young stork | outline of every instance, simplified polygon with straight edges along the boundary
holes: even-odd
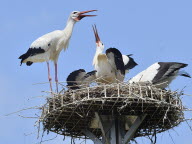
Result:
[[[96,11],[97,10],[91,10],[87,11],[83,11],[81,12],[77,11],[73,11],[70,15],[67,22],[66,27],[65,26],[64,30],[56,30],[52,32],[46,34],[40,37],[32,43],[30,47],[27,52],[19,57],[20,60],[21,58],[21,64],[25,62],[27,66],[29,66],[34,62],[42,62],[46,61],[47,62],[48,72],[48,79],[50,83],[50,88],[52,92],[51,76],[50,75],[49,59],[50,60],[54,61],[55,71],[55,78],[57,93],[58,91],[58,86],[57,67],[57,63],[59,55],[62,49],[66,50],[69,44],[69,41],[71,37],[73,29],[75,23],[81,20],[82,18],[86,17],[97,16],[95,15],[86,15],[85,13]]]
[[[98,33],[96,27],[96,25],[93,29],[96,41],[96,51],[95,55],[93,59],[93,64],[97,72],[96,73],[97,82],[106,84],[111,83],[122,81],[124,80],[125,72],[124,65],[121,52],[118,49],[114,48],[110,48],[106,50],[106,54],[104,54],[102,53],[104,49],[104,45],[101,41],[98,35]]]
[[[165,89],[178,75],[191,78],[189,77],[191,76],[187,73],[183,71],[178,71],[182,68],[186,67],[187,65],[187,64],[175,62],[157,62],[152,65],[145,70],[141,72],[131,79],[130,78],[129,83],[139,82],[143,83],[149,83],[153,84],[157,87],[163,89]]]
[[[80,70],[76,70],[70,73],[69,76],[68,75],[66,82],[67,80],[67,86],[68,88],[73,90],[78,89],[89,86],[89,84],[95,80],[96,78],[96,72],[95,70],[87,73],[86,72],[84,69],[78,69]]]
[[[135,61],[131,56],[133,55],[131,54],[127,55],[122,55],[123,61],[125,68],[125,73],[128,73],[130,69],[131,69],[138,65]],[[97,50],[102,53],[104,49],[104,45],[100,40],[97,30],[96,25],[95,26],[94,31],[96,39],[99,39],[97,40],[101,42],[100,43],[96,41],[96,46],[99,45],[100,45],[100,49]]]

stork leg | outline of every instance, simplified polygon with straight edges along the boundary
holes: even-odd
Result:
[[[50,71],[49,62],[47,61],[48,74],[48,78],[50,85],[50,89],[52,93],[52,80],[50,75]]]
[[[56,91],[58,94],[58,82],[57,69],[57,63],[55,63],[55,77],[56,87]]]

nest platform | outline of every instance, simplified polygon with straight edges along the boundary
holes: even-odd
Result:
[[[61,91],[60,93],[53,96],[47,99],[47,103],[43,107],[42,115],[40,119],[43,125],[45,131],[50,131],[66,136],[70,136],[76,138],[86,138],[82,130],[87,129],[94,134],[97,138],[101,138],[102,134],[102,130],[96,126],[92,126],[95,116],[95,111],[101,116],[114,116],[124,123],[126,122],[129,117],[140,116],[144,114],[147,115],[135,133],[133,138],[142,136],[151,135],[155,133],[159,133],[167,130],[172,128],[176,126],[182,122],[184,118],[183,109],[182,103],[180,99],[180,93],[166,90],[159,89],[151,85],[130,84],[124,83],[118,83],[120,84],[105,85],[101,85],[92,87],[88,87],[76,90]]]

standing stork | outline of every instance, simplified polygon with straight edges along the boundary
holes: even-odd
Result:
[[[19,57],[20,60],[21,58],[21,64],[25,62],[27,66],[29,66],[34,62],[42,62],[46,61],[47,62],[48,72],[48,79],[50,83],[50,88],[52,92],[51,76],[50,75],[49,59],[50,60],[54,61],[55,71],[55,78],[57,93],[58,91],[58,86],[57,67],[57,63],[59,55],[62,49],[66,50],[69,44],[69,41],[71,37],[73,29],[75,23],[81,20],[82,18],[86,17],[97,16],[95,15],[85,15],[85,13],[96,11],[97,10],[91,10],[87,11],[83,11],[81,12],[77,11],[73,11],[70,15],[67,22],[66,27],[65,26],[64,30],[56,30],[52,32],[46,34],[40,37],[32,43],[30,47],[27,52]]]
[[[165,89],[176,77],[180,75],[180,76],[189,77],[190,79],[190,75],[187,73],[183,71],[178,71],[182,68],[186,67],[187,65],[187,64],[175,62],[157,62],[152,65],[145,70],[141,72],[134,77],[129,80],[129,83],[141,82],[142,83],[149,83],[153,84],[157,87],[163,89]]]
[[[106,54],[104,54],[102,53],[104,49],[104,45],[101,41],[98,34],[96,27],[96,25],[93,29],[96,41],[96,51],[95,55],[93,59],[93,64],[97,72],[96,73],[97,82],[104,83],[109,84],[107,83],[112,83],[120,81],[123,81],[124,79],[125,72],[124,65],[121,52],[118,49],[114,48],[110,48],[106,50]]]

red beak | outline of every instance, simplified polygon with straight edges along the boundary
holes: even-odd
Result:
[[[96,25],[94,25],[93,27],[92,25],[95,37],[96,43],[99,43],[100,39],[97,31]]]
[[[98,16],[96,15],[82,15],[89,12],[98,11],[96,10],[87,10],[89,11],[84,11],[80,12],[78,18],[77,16],[77,21],[81,20],[82,18],[87,17]]]

